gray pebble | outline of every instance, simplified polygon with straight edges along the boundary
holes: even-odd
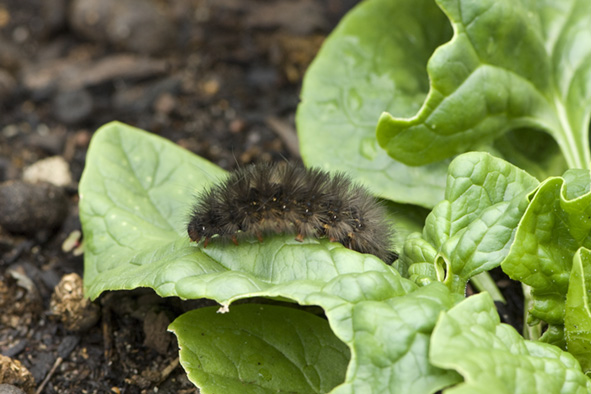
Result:
[[[113,104],[118,110],[125,111],[131,111],[138,112],[149,111],[151,107],[160,95],[167,93],[175,94],[181,89],[181,80],[177,77],[171,77],[165,79],[140,85],[139,84],[134,87],[124,89],[117,91],[113,97]]]
[[[93,98],[85,89],[71,91],[59,92],[53,100],[54,113],[59,120],[67,124],[75,124],[85,120],[91,115],[93,108]]]
[[[68,199],[64,190],[60,187],[48,183],[42,182],[35,184],[18,181],[8,181],[0,184],[0,225],[9,232],[19,234],[34,235],[43,231],[49,231],[58,227],[66,217],[68,208]]]
[[[0,394],[25,394],[25,392],[20,388],[16,386],[9,384],[0,384]]]
[[[140,53],[152,54],[160,52],[170,47],[175,35],[175,28],[170,15],[163,11],[161,7],[153,0],[74,0],[71,6],[70,19],[70,24],[76,32],[90,39],[100,42],[113,44],[128,50]]]

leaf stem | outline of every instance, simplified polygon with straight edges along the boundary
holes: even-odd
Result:
[[[533,307],[533,300],[531,294],[531,287],[523,283],[522,284],[522,289],[524,296],[524,304],[523,331],[523,335],[525,339],[534,340],[538,340],[542,335],[542,323],[540,322],[534,325],[528,325],[529,310]]]
[[[559,130],[555,133],[555,137],[566,160],[569,168],[591,169],[591,155],[587,130],[583,129],[581,132],[577,133],[573,129],[569,121],[568,116],[563,103],[555,98],[555,105],[560,125]],[[583,127],[589,127],[587,125]]]

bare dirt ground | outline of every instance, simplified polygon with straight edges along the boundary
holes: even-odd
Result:
[[[0,7],[0,235],[0,383],[13,383],[28,393],[196,393],[178,362],[178,348],[174,337],[165,328],[178,314],[208,301],[189,303],[160,298],[148,290],[107,294],[79,311],[80,280],[67,276],[56,294],[54,290],[66,274],[83,275],[83,259],[80,248],[77,186],[83,169],[88,144],[95,129],[110,121],[119,120],[161,135],[227,169],[257,160],[298,159],[294,117],[303,73],[329,31],[356,1],[336,0],[211,0],[3,0]],[[50,180],[60,186],[31,183],[40,180]],[[17,388],[0,385],[1,392]]]

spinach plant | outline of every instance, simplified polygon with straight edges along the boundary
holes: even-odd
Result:
[[[223,170],[161,138],[119,123],[107,124],[93,136],[80,186],[80,212],[85,238],[85,291],[93,299],[104,291],[150,287],[162,296],[215,299],[222,308],[203,308],[182,315],[169,326],[179,339],[181,364],[202,392],[401,393],[528,393],[532,392],[583,393],[591,391],[591,315],[588,290],[591,286],[591,184],[589,138],[591,87],[591,3],[586,0],[367,0],[350,12],[327,40],[305,77],[297,121],[303,157],[307,165],[346,171],[389,203],[396,227],[400,259],[392,266],[325,240],[307,239],[301,244],[288,235],[241,242],[239,246],[211,243],[206,249],[190,243],[184,229],[194,193],[225,176]],[[528,290],[528,324],[544,324],[544,335],[524,337],[500,320],[489,293],[464,298],[467,281],[498,266]],[[261,296],[322,307],[327,319],[283,305],[231,305],[235,300]]]

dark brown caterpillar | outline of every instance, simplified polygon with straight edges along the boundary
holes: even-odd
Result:
[[[240,236],[256,236],[261,242],[264,234],[275,233],[296,234],[296,240],[302,241],[306,237],[325,237],[356,251],[373,254],[389,264],[398,256],[390,251],[392,231],[386,217],[386,209],[364,188],[355,184],[342,173],[332,174],[318,169],[307,169],[298,165],[283,162],[274,164],[261,163],[244,167],[232,172],[227,179],[205,191],[199,196],[194,206],[188,226],[188,233],[191,240],[197,242],[204,239],[204,248],[214,235],[231,240],[237,244]]]

